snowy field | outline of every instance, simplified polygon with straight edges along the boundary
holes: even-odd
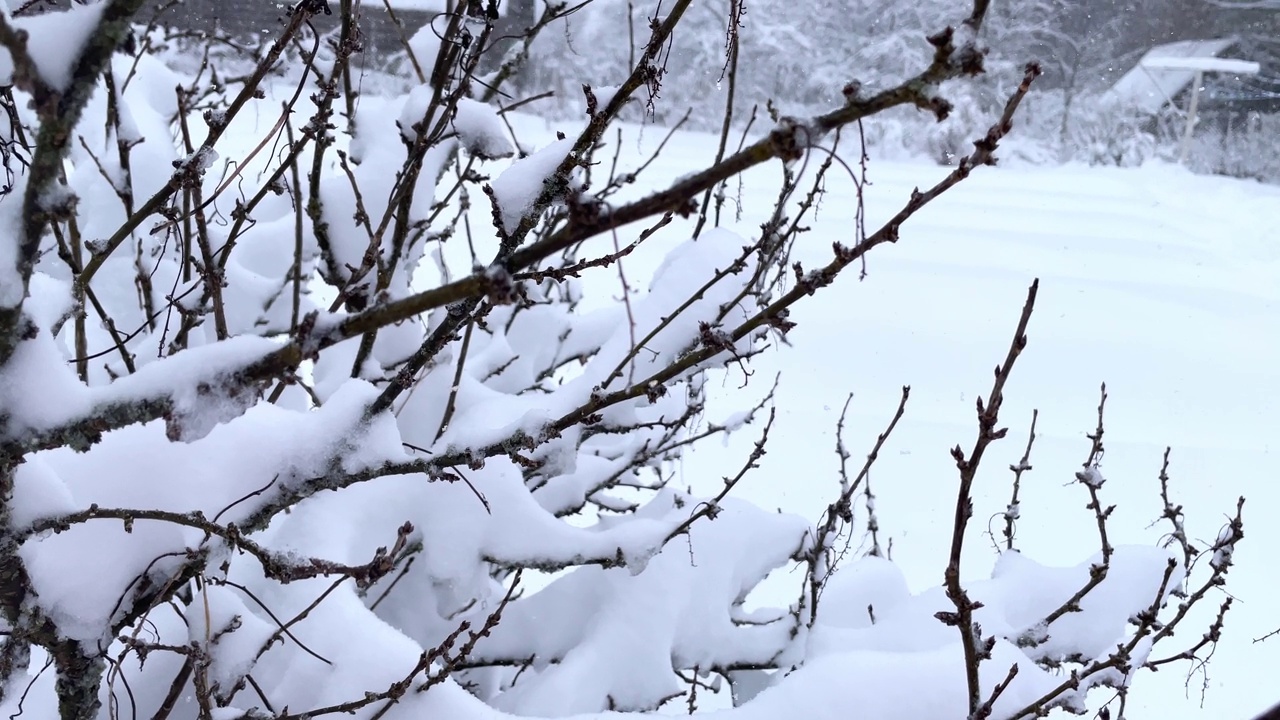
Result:
[[[1107,383],[1105,501],[1118,506],[1109,525],[1113,543],[1154,543],[1161,535],[1158,475],[1165,446],[1172,447],[1170,474],[1174,501],[1185,505],[1192,539],[1212,541],[1240,494],[1245,496],[1246,537],[1229,589],[1237,598],[1207,677],[1182,663],[1142,677],[1129,705],[1131,718],[1248,718],[1279,700],[1270,671],[1280,659],[1280,640],[1252,642],[1280,624],[1273,553],[1280,543],[1276,432],[1280,427],[1280,230],[1273,220],[1280,188],[1216,177],[1198,177],[1169,164],[1133,169],[1015,166],[982,169],[905,225],[900,243],[872,252],[865,281],[850,273],[797,308],[791,346],[769,351],[751,362],[749,383],[737,367],[713,381],[712,420],[755,403],[779,373],[778,415],[762,465],[737,488],[741,497],[816,520],[838,490],[835,427],[847,395],[853,393],[844,435],[856,468],[894,412],[903,384],[913,388],[907,412],[871,475],[882,533],[915,592],[942,584],[958,475],[947,449],[971,445],[976,433],[974,399],[990,390],[992,368],[1004,357],[1030,280],[1042,281],[1028,347],[1015,368],[1001,418],[1011,431],[982,465],[966,566],[970,579],[984,575],[996,558],[990,538],[976,536],[1009,502],[1011,465],[1022,456],[1033,409],[1041,411],[1016,534],[1021,548],[1043,563],[1068,566],[1083,562],[1098,548],[1096,530],[1083,488],[1069,483],[1090,449],[1084,434],[1095,426],[1100,383]],[[813,231],[798,243],[795,257],[810,268],[828,260],[832,241],[853,242],[857,197],[849,175],[834,170]],[[869,231],[896,211],[914,186],[928,186],[948,171],[927,163],[878,162],[872,157],[866,201]],[[683,483],[710,493],[741,466],[758,434],[750,427],[723,443],[702,444],[679,467]],[[715,153],[713,136],[679,132],[636,189],[639,194],[701,167]],[[749,237],[777,196],[778,166],[751,173],[740,195],[743,214],[735,229]],[[672,224],[623,266],[633,283],[688,231]],[[630,130],[623,152],[637,162],[662,139],[663,129]],[[793,598],[802,577],[770,579],[774,603]],[[619,284],[615,272],[597,273],[597,300]],[[1198,633],[1213,619],[1208,614],[1179,634]],[[539,120],[526,127],[552,137]]]

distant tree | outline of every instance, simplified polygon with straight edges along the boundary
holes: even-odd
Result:
[[[1214,18],[1218,11],[1214,6],[1204,0],[1129,0],[1125,13],[1127,20],[1122,26],[1120,45],[1122,50],[1145,48],[1155,45],[1189,39],[1211,39],[1214,33]]]

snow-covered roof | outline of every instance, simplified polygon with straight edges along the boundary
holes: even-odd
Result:
[[[447,11],[447,0],[389,0],[389,4],[393,10],[398,11],[420,12],[427,13],[443,13]],[[498,2],[499,15],[505,15],[505,10],[506,2]]]
[[[1259,74],[1261,67],[1257,62],[1233,59],[1202,57],[1180,58],[1156,57],[1147,59],[1141,63],[1144,68],[1167,70],[1189,70],[1193,72],[1213,72],[1248,75]]]
[[[419,11],[422,12],[446,12],[446,4],[445,0],[389,0],[389,4],[393,10]]]
[[[1209,71],[1245,73],[1244,70],[1221,70],[1202,66],[1216,62],[1234,63],[1243,61],[1220,60],[1217,56],[1233,45],[1235,41],[1230,39],[1180,41],[1154,47],[1147,52],[1135,67],[1123,76],[1108,90],[1109,94],[1132,106],[1149,113],[1155,113],[1191,83],[1197,71]]]

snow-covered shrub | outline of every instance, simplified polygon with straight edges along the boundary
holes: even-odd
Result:
[[[1188,166],[1197,171],[1280,184],[1280,159],[1274,151],[1275,139],[1280,131],[1280,115],[1251,113],[1241,123],[1215,126],[1202,122],[1194,135],[1188,158]]]
[[[1065,141],[1068,147],[1073,149],[1075,157],[1091,164],[1130,167],[1138,166],[1157,156],[1161,144],[1152,127],[1152,119],[1148,116],[1100,99],[1078,99],[1078,109]]]
[[[930,60],[932,48],[924,39],[953,20],[953,3],[943,0],[905,3],[898,0],[860,0],[842,3],[837,11],[823,0],[755,0],[744,3],[737,29],[740,57],[736,73],[730,71],[725,54],[734,2],[719,0],[694,4],[664,52],[662,103],[634,105],[626,117],[670,124],[688,113],[687,128],[718,130],[731,83],[735,85],[733,120],[741,127],[754,111],[762,118],[767,104],[792,115],[821,113],[842,101],[845,88],[854,82],[867,95],[902,82]],[[948,165],[971,151],[971,139],[1001,107],[1021,76],[1021,67],[1037,58],[1031,47],[1052,5],[1047,0],[1023,0],[993,7],[994,18],[983,27],[989,75],[949,85],[945,94],[958,110],[941,123],[932,112],[907,109],[892,110],[866,124],[867,145],[889,155],[928,156]],[[553,91],[556,99],[542,109],[561,118],[581,114],[582,83],[611,85],[636,51],[628,36],[642,34],[653,17],[662,15],[664,4],[650,0],[597,0],[554,21],[531,46],[531,62],[518,81],[527,93]]]
[[[695,3],[665,49],[660,66],[667,80],[661,93],[664,102],[652,109],[659,121],[672,121],[692,109],[690,127],[717,129],[730,81],[737,83],[735,117],[746,118],[754,105],[762,109],[768,101],[793,114],[824,109],[842,100],[841,89],[852,80],[871,90],[896,85],[928,62],[932,48],[922,39],[951,21],[952,5],[944,0],[905,4],[894,0],[861,0],[844,4],[837,13],[820,0],[761,0],[744,3],[738,26],[740,60],[735,79],[729,80],[725,57],[732,6],[730,0]],[[560,113],[576,114],[582,82],[611,84],[614,77],[625,72],[652,19],[667,12],[665,5],[655,1],[597,0],[555,21],[531,46],[531,63],[521,79],[522,88],[530,92],[553,90],[562,103]]]
[[[688,706],[727,681],[737,716],[847,718],[851,702],[872,718],[1022,717],[1061,707],[1080,712],[1094,687],[1125,688],[1207,592],[1222,583],[1241,532],[1239,510],[1194,568],[1179,509],[1166,502],[1173,548],[1110,546],[1105,531],[1100,427],[1079,482],[1103,531],[1074,568],[1047,568],[1013,550],[1016,495],[1004,517],[1009,536],[994,577],[981,581],[960,570],[973,484],[985,449],[1004,434],[998,411],[1035,302],[1034,285],[1002,367],[982,403],[973,448],[953,450],[959,476],[954,538],[944,588],[912,596],[891,562],[868,556],[835,573],[843,539],[867,526],[865,472],[849,475],[818,524],[731,497],[756,455],[711,498],[672,485],[670,465],[691,444],[760,423],[766,403],[728,419],[705,417],[706,373],[747,362],[790,330],[789,310],[892,241],[912,213],[990,162],[1038,70],[1029,67],[1001,114],[947,178],[907,199],[901,214],[812,269],[789,263],[785,250],[803,230],[828,163],[795,172],[832,132],[893,105],[942,109],[938,86],[982,71],[980,2],[958,31],[938,29],[910,81],[849,96],[808,122],[782,117],[763,138],[648,195],[626,197],[641,167],[606,162],[605,134],[630,98],[672,86],[670,41],[691,0],[676,0],[638,32],[634,66],[594,68],[612,89],[586,92],[578,133],[533,146],[500,113],[503,74],[476,78],[494,14],[476,2],[446,19],[429,82],[395,95],[360,94],[353,28],[306,46],[302,29],[331,3],[302,0],[245,75],[227,76],[203,61],[180,73],[149,53],[118,53],[140,0],[110,0],[41,16],[0,19],[7,189],[0,246],[0,710],[12,717],[253,719],[556,716]],[[759,233],[710,215],[704,199],[747,168],[785,162],[788,187]],[[585,276],[614,268],[658,231],[684,234],[650,277],[625,279],[620,299],[588,306]],[[804,589],[788,606],[749,608],[748,597],[770,572],[796,570]]]
[[[1168,159],[1176,157],[1177,125],[1178,119],[1172,111],[1154,116],[1136,109],[1105,94],[1077,94],[1072,96],[1068,105],[1063,92],[1058,90],[1042,90],[1029,95],[1026,111],[1021,119],[1027,128],[1027,134],[1044,146],[1044,152],[1052,148],[1059,162],[1073,161],[1102,166],[1135,167],[1153,159]]]

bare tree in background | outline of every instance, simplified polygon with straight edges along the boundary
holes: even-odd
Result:
[[[122,718],[492,717],[492,708],[521,715],[653,711],[677,701],[691,712],[726,680],[743,712],[845,717],[851,703],[884,717],[1037,717],[1056,707],[1083,714],[1092,690],[1111,688],[1120,711],[1140,669],[1203,661],[1220,635],[1227,599],[1205,633],[1173,648],[1172,637],[1224,583],[1242,527],[1240,504],[1212,544],[1192,545],[1165,470],[1158,477],[1168,548],[1113,547],[1102,471],[1103,405],[1076,480],[1099,529],[1078,568],[1042,568],[1014,552],[1022,459],[1005,514],[1004,585],[973,582],[961,568],[978,470],[989,447],[1007,435],[1000,417],[1006,382],[1027,343],[1038,286],[1032,284],[990,391],[977,403],[977,437],[952,451],[958,474],[949,560],[936,597],[858,608],[861,590],[833,586],[842,541],[872,523],[868,470],[906,409],[909,391],[860,472],[843,472],[831,505],[818,523],[755,508],[730,493],[765,451],[774,416],[764,387],[754,411],[723,423],[706,420],[706,373],[740,367],[795,326],[789,312],[843,275],[858,274],[873,249],[906,240],[910,217],[994,158],[1040,68],[1026,65],[1004,107],[944,180],[911,194],[890,221],[834,245],[825,266],[802,268],[788,252],[810,223],[824,180],[864,118],[901,106],[946,119],[952,106],[939,87],[984,73],[986,0],[920,42],[928,59],[912,74],[876,88],[848,81],[841,101],[814,117],[780,117],[754,141],[725,117],[714,161],[647,195],[625,193],[650,164],[627,167],[611,134],[624,106],[661,104],[674,41],[692,0],[666,2],[635,29],[634,60],[612,88],[583,86],[580,130],[536,150],[515,134],[510,115],[527,100],[507,90],[535,35],[581,6],[549,3],[496,60],[496,3],[463,1],[405,41],[416,87],[394,98],[360,93],[361,28],[352,4],[305,0],[290,8],[277,32],[261,46],[205,36],[187,75],[160,61],[171,36],[131,25],[141,0],[111,0],[50,15],[0,19],[0,41],[14,60],[3,104],[8,180],[0,258],[0,582],[2,707],[11,717]],[[673,486],[669,463],[696,442],[739,430],[751,419],[763,425],[756,449],[710,498]],[[785,169],[768,222],[741,237],[724,205],[726,183],[766,163]],[[626,258],[658,232],[686,235],[641,293],[630,293]],[[801,568],[795,603],[749,611],[745,598],[770,571]],[[927,638],[928,652],[869,652],[841,630]],[[583,310],[584,275],[619,274],[623,298],[598,312]],[[742,5],[729,4],[724,82],[735,86]],[[317,33],[315,19],[336,12],[340,25]],[[828,608],[858,611],[842,629]],[[1022,590],[1016,612],[998,598]]]

